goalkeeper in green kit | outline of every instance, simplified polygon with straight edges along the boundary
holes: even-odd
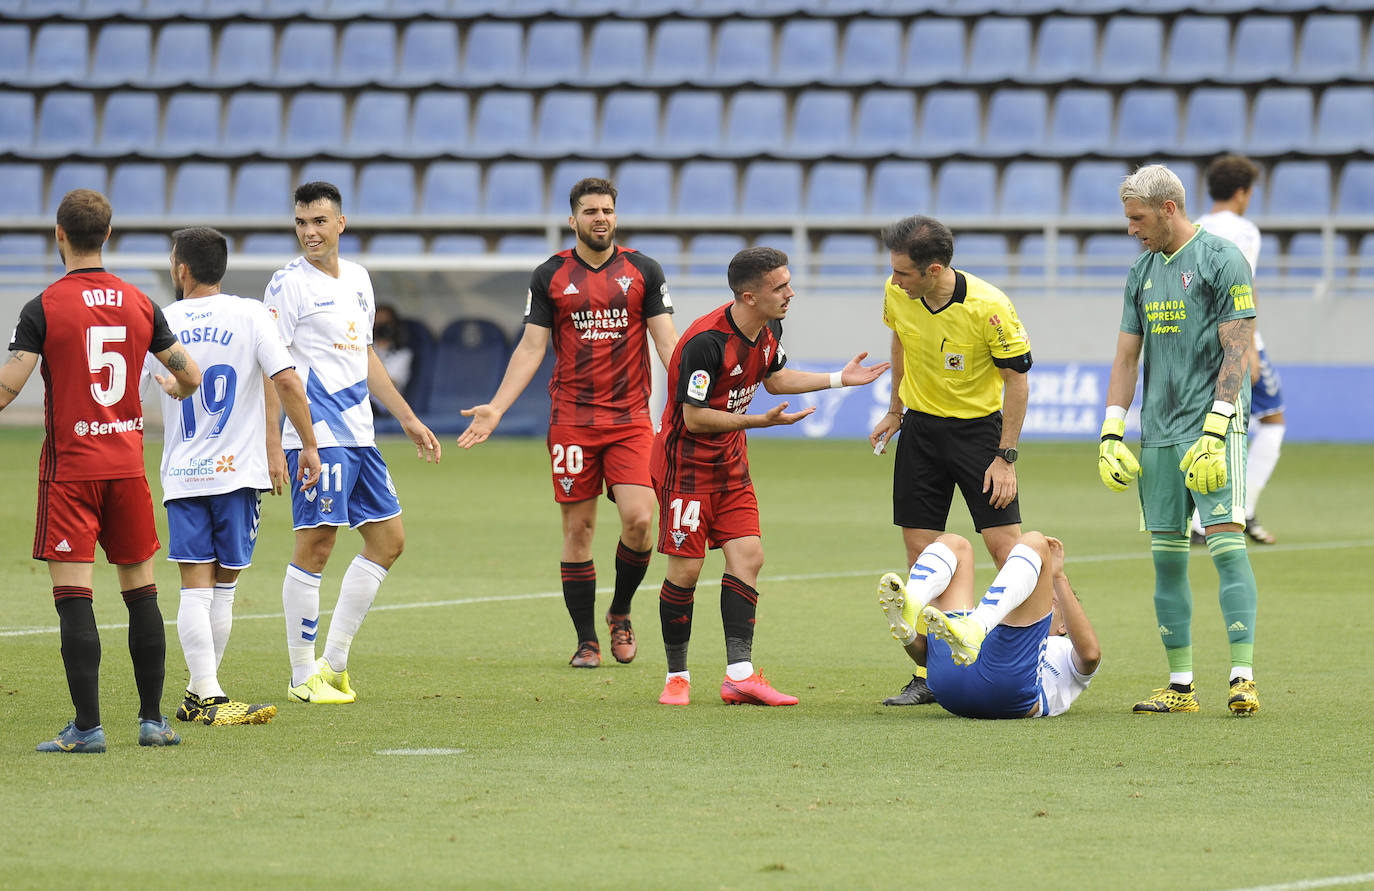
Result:
[[[1153,603],[1169,666],[1169,683],[1133,707],[1137,713],[1195,712],[1200,708],[1194,689],[1191,633],[1192,599],[1188,576],[1190,518],[1195,504],[1205,528],[1208,551],[1220,577],[1220,606],[1230,644],[1231,664],[1228,707],[1233,715],[1252,715],[1259,705],[1252,669],[1257,590],[1244,539],[1246,431],[1251,382],[1245,363],[1255,317],[1249,264],[1235,245],[1188,222],[1184,188],[1178,177],[1163,165],[1149,165],[1128,176],[1119,187],[1129,231],[1147,250],[1134,263],[1126,279],[1123,314],[1109,383],[1099,456],[1099,474],[1106,487],[1122,492],[1138,474],[1144,529],[1150,532],[1156,579]],[[1140,461],[1123,441],[1124,423],[1143,360]]]

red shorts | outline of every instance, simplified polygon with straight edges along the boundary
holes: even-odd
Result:
[[[723,543],[740,538],[760,535],[758,508],[755,493],[751,485],[744,488],[705,493],[680,493],[665,489],[657,490],[660,512],[658,551],[666,555],[699,558],[704,557],[707,549],[720,547]]]
[[[132,565],[150,559],[160,547],[149,486],[145,476],[119,479],[61,482],[39,482],[34,548],[34,559],[58,562],[94,563],[95,545],[99,541],[109,563],[117,565]]]
[[[556,503],[572,503],[595,498],[614,485],[635,485],[651,487],[650,458],[654,436],[652,425],[646,424],[599,427],[554,425],[549,428],[547,442],[552,461],[552,477]]]

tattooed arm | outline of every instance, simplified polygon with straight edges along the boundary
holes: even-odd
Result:
[[[154,378],[168,395],[176,399],[183,399],[193,394],[201,383],[201,370],[195,361],[186,351],[178,341],[166,349],[153,354],[170,372],[169,376],[155,374]]]
[[[1246,373],[1246,357],[1253,345],[1254,318],[1241,318],[1220,323],[1218,327],[1218,335],[1223,348],[1223,356],[1218,376],[1215,392],[1215,399],[1235,405],[1240,392],[1243,377]]]
[[[36,366],[39,358],[37,353],[24,350],[12,350],[8,358],[0,368],[0,410],[4,409],[17,397]]]

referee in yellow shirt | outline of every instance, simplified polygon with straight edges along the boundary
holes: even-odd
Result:
[[[1009,298],[995,286],[952,266],[954,239],[949,227],[930,217],[912,215],[884,228],[882,235],[894,271],[885,284],[883,323],[893,330],[891,410],[876,424],[869,441],[880,452],[900,429],[894,464],[893,522],[902,529],[908,564],[914,577],[928,574],[926,563],[943,559],[945,546],[935,540],[944,531],[956,484],[999,570],[1021,534],[1015,460],[1028,397],[1028,373],[1032,363],[1029,339]],[[919,673],[901,694],[884,702],[900,706],[934,701]],[[903,624],[909,638],[917,634],[915,617],[907,615]],[[887,591],[880,587],[885,610],[892,605]],[[907,643],[893,621],[893,635]]]

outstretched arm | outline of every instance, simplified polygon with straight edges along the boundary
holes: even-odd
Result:
[[[166,393],[176,399],[183,399],[195,393],[201,382],[201,370],[195,361],[186,351],[178,341],[171,346],[154,354],[171,374],[167,376],[155,374],[154,378]]]
[[[526,322],[522,336],[513,352],[502,380],[490,402],[463,409],[461,414],[472,419],[468,427],[458,438],[457,444],[466,450],[485,441],[495,430],[504,414],[526,388],[536,373],[548,347],[551,329]]]
[[[795,394],[815,391],[833,387],[837,384],[844,387],[865,385],[875,380],[890,367],[890,363],[885,361],[866,366],[860,363],[869,355],[864,352],[851,359],[841,371],[835,373],[815,372],[806,372],[784,367],[765,378],[763,382],[766,390],[773,394]]]
[[[814,405],[799,412],[786,412],[789,403],[782,402],[763,414],[740,414],[706,407],[684,404],[682,409],[685,425],[691,433],[717,433],[748,429],[794,424],[815,412]]]

